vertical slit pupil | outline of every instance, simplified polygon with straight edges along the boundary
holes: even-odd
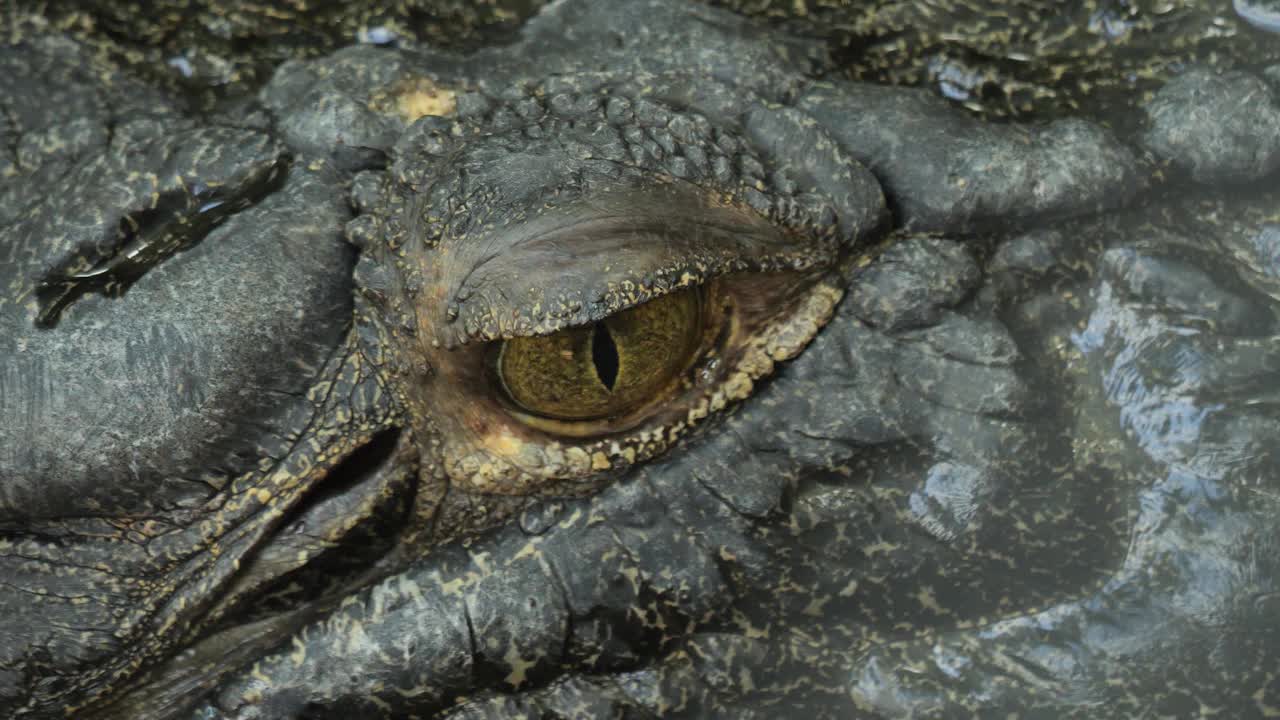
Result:
[[[604,323],[597,323],[594,329],[592,341],[592,357],[598,376],[608,390],[613,391],[619,370],[619,358],[615,343]]]

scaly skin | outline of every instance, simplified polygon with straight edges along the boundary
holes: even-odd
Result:
[[[0,48],[0,355],[0,711],[12,717],[873,717],[1257,715],[1280,713],[1274,393],[1280,108],[1275,69],[1193,70],[1166,81],[1108,126],[1087,118],[991,125],[925,91],[844,80],[828,47],[713,8],[652,0],[645,3],[555,2],[528,22],[511,43],[468,53],[359,46],[281,64],[258,90],[203,113],[85,36],[27,18]],[[659,295],[704,284],[733,299],[737,321],[679,393],[657,399],[642,421],[607,435],[572,436],[522,422],[502,401],[486,364],[493,342],[595,322]]]

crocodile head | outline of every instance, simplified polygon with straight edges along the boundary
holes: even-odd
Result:
[[[512,43],[467,53],[362,45],[280,65],[262,88],[204,118],[85,46],[36,23],[4,49],[8,149],[0,204],[5,372],[0,390],[0,707],[16,717],[629,716],[945,715],[1025,710],[1090,716],[1219,707],[1246,714],[1276,706],[1274,434],[1276,195],[1265,183],[1280,164],[1280,103],[1269,72],[1194,70],[1171,79],[1121,121],[988,122],[925,90],[845,80],[832,48],[714,8],[651,0],[625,3],[554,2],[529,21]]]

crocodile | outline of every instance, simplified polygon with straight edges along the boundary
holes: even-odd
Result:
[[[179,76],[226,87],[196,97],[142,69],[148,52],[56,15],[11,17],[0,62],[0,714],[13,718],[642,717],[1104,717],[1280,714],[1280,500],[1274,452],[1280,250],[1280,64],[1167,61],[1111,118],[1068,95],[1045,96],[1054,113],[969,95],[943,67],[941,90],[891,83],[896,71],[868,61],[854,77],[833,34],[675,0],[557,1],[528,12],[504,40],[461,49],[384,38],[287,58],[243,86],[182,56],[168,65]]]

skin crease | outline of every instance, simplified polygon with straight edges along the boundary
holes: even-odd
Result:
[[[714,8],[657,2],[551,4],[506,43],[470,53],[361,46],[279,65],[256,93],[203,116],[88,43],[32,18],[17,25],[4,50],[0,241],[0,714],[17,717],[1000,717],[1265,716],[1280,713],[1274,394],[1280,108],[1275,68],[1199,69],[1171,74],[1111,127],[1085,117],[990,124],[926,91],[846,81],[823,45]],[[653,420],[609,437],[551,438],[505,411],[480,363],[488,342],[595,322],[687,283],[737,286],[739,329],[700,383],[658,405]]]

